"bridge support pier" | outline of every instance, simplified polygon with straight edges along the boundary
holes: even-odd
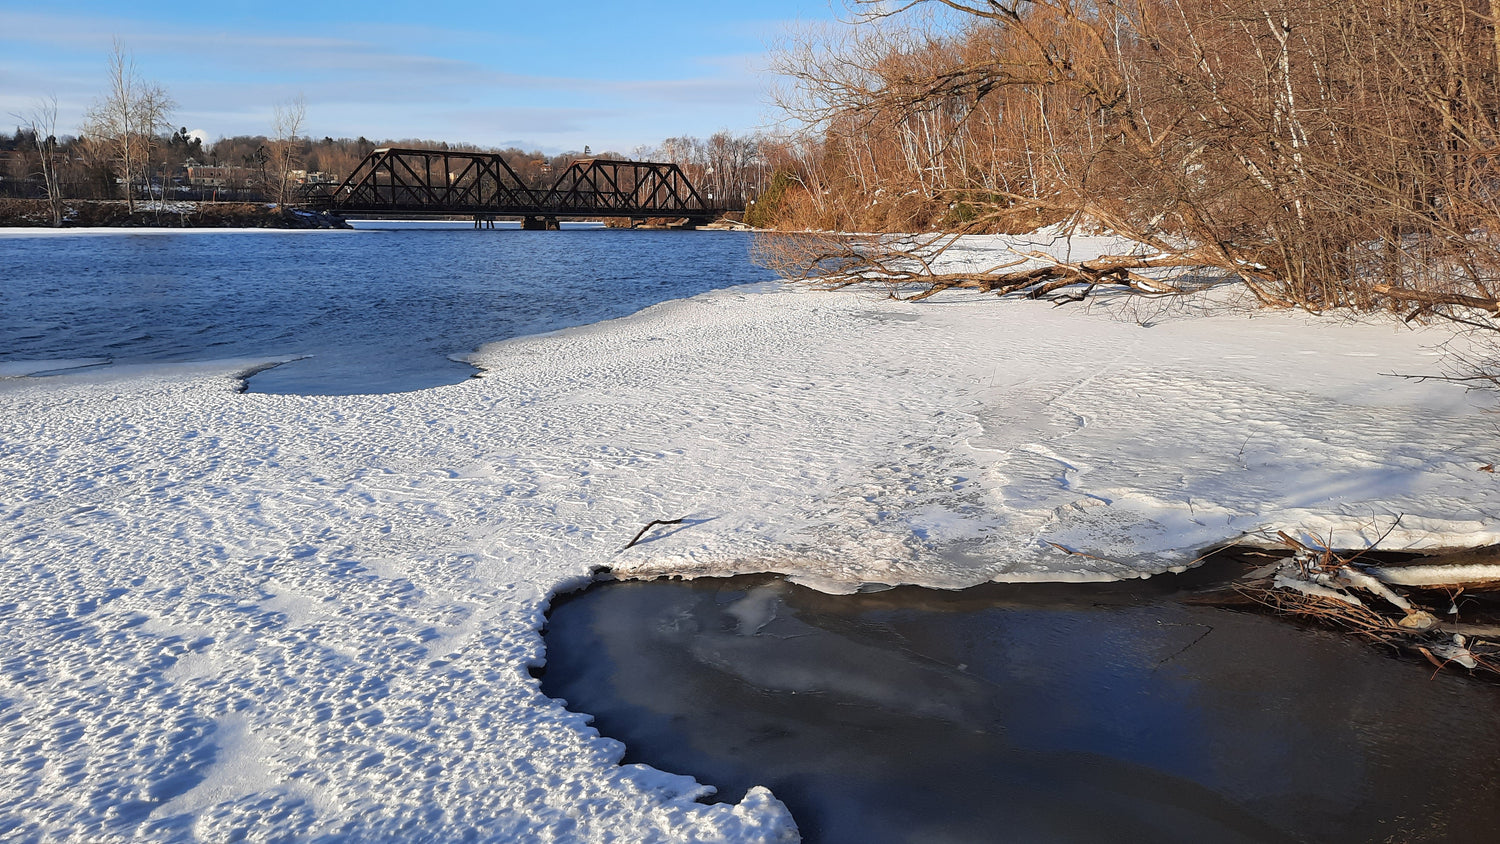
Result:
[[[474,217],[474,229],[495,229],[495,220],[493,215],[477,214]]]
[[[557,218],[553,216],[529,215],[522,219],[522,230],[555,231],[560,230],[560,224]]]

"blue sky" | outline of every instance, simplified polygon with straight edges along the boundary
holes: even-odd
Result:
[[[565,2],[497,0],[476,3],[362,0],[171,2],[167,0],[76,0],[56,5],[0,0],[0,118],[29,110],[38,96],[57,96],[61,131],[75,133],[86,108],[103,89],[112,39],[119,38],[134,58],[141,77],[161,83],[178,103],[173,121],[210,137],[268,133],[273,106],[302,94],[308,107],[304,133],[321,137],[423,138],[547,150],[629,151],[671,136],[754,130],[775,119],[766,103],[768,47],[790,27],[834,19],[845,11],[840,0]]]

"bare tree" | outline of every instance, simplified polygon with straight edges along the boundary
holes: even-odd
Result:
[[[272,135],[267,142],[267,192],[278,204],[288,205],[294,196],[293,172],[301,161],[304,141],[301,137],[306,113],[305,98],[300,94],[290,102],[275,105],[273,111]]]
[[[62,227],[62,196],[58,168],[58,142],[56,136],[56,128],[58,109],[56,97],[51,96],[38,101],[28,113],[14,115],[31,135],[38,155],[40,169],[49,203],[53,227]]]
[[[705,140],[694,137],[673,137],[665,139],[657,147],[641,146],[633,151],[637,160],[656,160],[676,163],[705,196],[720,204],[743,204],[766,189],[770,178],[766,151],[776,143],[764,135],[735,135],[723,129]]]
[[[918,246],[890,239],[791,239],[766,251],[779,267],[815,280],[831,274],[886,280],[907,288],[969,286],[999,292],[1041,292],[1068,278],[1087,288],[1140,271],[1208,266],[1236,278],[1268,306],[1395,311],[1410,320],[1437,316],[1500,329],[1500,45],[1494,0],[847,0],[857,13],[853,33],[792,45],[780,66],[791,82],[790,113],[804,122],[809,154],[797,174],[807,185],[780,204],[791,221],[805,208],[812,227],[861,231],[1012,231],[1082,215],[1151,248],[1071,267],[1059,266],[1038,284],[1009,267],[951,278],[936,270],[951,237]]]
[[[130,212],[134,211],[134,185],[137,175],[147,169],[156,131],[169,125],[167,118],[176,104],[160,85],[140,79],[134,59],[125,50],[122,43],[116,40],[109,58],[109,91],[96,101],[86,114],[84,132],[94,154],[116,172],[123,183]]]
[[[148,196],[156,194],[151,185],[152,163],[159,148],[164,145],[164,132],[171,129],[170,117],[175,104],[162,87],[154,84],[142,85],[138,111],[140,118],[140,147],[143,177],[147,188]],[[167,180],[163,171],[160,187],[162,198],[165,198]]]

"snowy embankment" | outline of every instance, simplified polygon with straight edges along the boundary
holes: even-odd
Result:
[[[543,661],[539,630],[549,599],[605,568],[632,575],[781,571],[835,592],[869,582],[961,586],[993,579],[1099,579],[1180,568],[1207,544],[1279,530],[1343,546],[1436,547],[1500,542],[1500,480],[1478,468],[1496,460],[1497,425],[1484,394],[1387,374],[1437,372],[1443,332],[1317,320],[1296,314],[1190,313],[1128,319],[1124,302],[1085,309],[962,294],[911,305],[864,292],[820,293],[734,289],[655,307],[623,321],[498,344],[476,355],[486,378],[412,394],[334,398],[235,393],[245,362],[0,379],[0,834],[16,838],[278,838],[558,840],[777,840],[793,834],[783,807],[759,789],[738,805],[699,805],[691,780],[618,763],[622,748],[540,693],[527,668]],[[648,520],[679,519],[628,550],[622,548]]]

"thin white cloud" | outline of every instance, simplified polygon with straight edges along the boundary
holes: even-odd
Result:
[[[83,18],[63,12],[0,11],[0,106],[21,93],[57,93],[64,125],[75,126],[104,83],[106,55],[117,37],[133,54],[143,77],[161,82],[179,103],[173,122],[203,127],[212,135],[256,134],[268,130],[272,104],[302,94],[309,104],[309,131],[320,135],[421,136],[487,144],[502,138],[536,138],[549,146],[568,145],[568,137],[634,137],[632,144],[650,143],[669,135],[695,131],[693,121],[712,120],[716,128],[753,108],[764,92],[748,56],[730,55],[699,59],[700,75],[684,79],[632,79],[553,76],[518,73],[495,62],[450,58],[478,45],[493,47],[490,36],[461,30],[370,24],[339,28],[333,35],[228,31],[209,21],[150,25],[124,18]],[[654,130],[638,113],[651,112],[664,124]],[[405,48],[406,44],[423,44],[421,52]]]

